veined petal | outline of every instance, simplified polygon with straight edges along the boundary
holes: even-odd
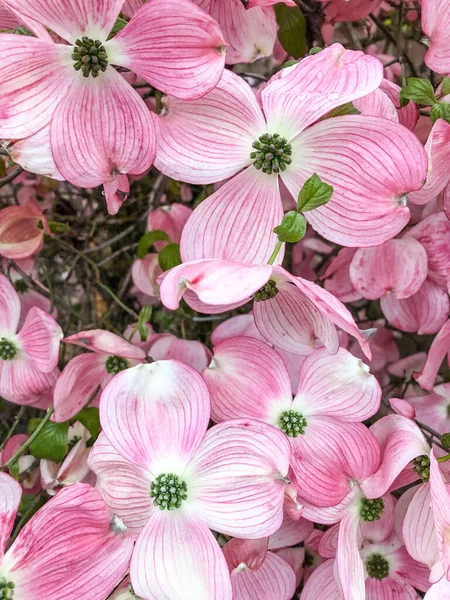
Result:
[[[279,354],[267,344],[257,339],[246,337],[234,337],[221,343],[214,348],[214,356],[209,366],[202,373],[211,395],[211,417],[216,422],[245,417],[261,420],[275,425],[282,411],[290,409],[292,402],[291,384],[289,374],[283,361]]]
[[[54,394],[55,422],[63,422],[72,418],[92,399],[97,390],[99,393],[101,384],[108,378],[108,373],[105,366],[106,356],[104,355],[82,354],[69,361],[62,372],[56,383]]]
[[[49,391],[54,387],[59,374],[58,369],[54,369],[52,372],[44,373],[38,369],[30,358],[24,355],[19,355],[16,359],[8,361],[0,361],[0,396],[10,402],[26,405],[38,404],[39,396],[45,392]]]
[[[0,9],[0,30],[14,30],[23,25],[35,34],[38,38],[49,41],[52,41],[50,36],[44,26],[33,19],[28,18],[9,7],[8,9],[4,4],[3,0],[1,0]]]
[[[116,526],[108,508],[94,488],[85,484],[77,484],[62,490],[34,515],[26,524],[5,557],[3,565],[16,585],[14,593],[23,598],[45,598],[49,600],[60,600],[62,592],[66,600],[103,600],[123,578],[127,571],[134,541],[122,528]]]
[[[446,0],[424,0],[421,17],[422,27],[424,32],[430,40],[429,47],[425,55],[425,61],[428,67],[438,73],[442,73],[447,74],[450,69],[450,57],[449,48],[450,40],[448,26],[450,18],[450,3]]]
[[[438,582],[431,586],[431,587],[424,597],[424,600],[450,600],[450,581],[448,581],[446,577],[442,577]]]
[[[441,329],[434,339],[430,348],[425,366],[421,372],[416,378],[419,385],[424,389],[431,390],[435,382],[435,378],[442,362],[444,359],[446,354],[448,354],[450,364],[450,320],[448,320],[442,327]]]
[[[70,57],[71,47],[40,40],[30,36],[7,34],[1,34],[0,39],[0,53],[2,57],[2,67],[0,75],[0,84],[2,91],[0,99],[0,139],[19,139],[33,135],[47,125],[60,101],[65,97],[77,75]]]
[[[122,13],[131,18],[137,11],[142,5],[142,0],[125,0],[125,1],[122,8]]]
[[[317,593],[320,589],[320,600],[341,600],[343,597],[334,575],[334,560],[328,560],[314,570],[305,585],[302,592],[302,600],[317,600]]]
[[[19,164],[26,170],[39,175],[43,175],[61,181],[65,179],[58,170],[55,163],[52,152],[50,138],[50,123],[35,134],[20,140],[14,142],[6,148],[14,161]]]
[[[387,118],[395,122],[399,123],[399,118],[396,107],[392,100],[390,98],[380,87],[372,92],[368,95],[353,101],[353,104],[357,110],[359,110],[361,114],[365,115],[376,116]]]
[[[110,67],[96,78],[85,78],[78,74],[76,80],[55,111],[51,124],[51,144],[56,166],[63,176],[72,184],[83,187],[92,187],[112,181],[117,174],[141,174],[150,166],[154,158],[155,146],[154,126],[149,112],[141,97],[114,68]]]
[[[308,56],[291,68],[280,70],[269,82],[261,94],[263,109],[267,119],[270,133],[279,133],[290,141],[310,125],[333,109],[372,92],[379,87],[383,78],[383,67],[379,60],[359,51],[347,50],[340,44],[336,43],[312,56]],[[296,198],[301,185],[294,196]]]
[[[364,566],[359,551],[359,540],[358,538],[359,516],[354,507],[353,510],[349,510],[340,523],[338,544],[336,558],[336,564],[342,589],[342,595],[345,600],[362,599],[365,595],[365,579]]]
[[[15,479],[6,473],[0,473],[0,553],[0,559],[3,558],[4,549],[9,538],[15,519],[18,508],[21,501],[22,493],[22,487]]]
[[[172,97],[163,98],[164,109],[161,115],[154,115],[156,130],[157,149],[155,165],[160,171],[174,179],[190,183],[202,184],[213,183],[224,180],[234,175],[251,162],[252,143],[266,131],[266,123],[253,91],[243,79],[229,70],[225,70],[219,83],[211,92],[199,99],[191,101],[178,100]]]
[[[154,342],[150,346],[147,354],[155,360],[175,360],[180,361],[190,366],[200,373],[205,369],[212,359],[212,353],[206,346],[199,341],[180,339],[173,335],[169,334],[163,334]]]
[[[230,573],[241,566],[241,570],[247,569],[254,571],[258,570],[262,565],[267,556],[268,546],[268,537],[256,539],[245,539],[233,538],[224,545],[223,550],[224,554]]]
[[[252,600],[256,598],[260,600],[291,600],[296,588],[296,578],[293,570],[288,563],[275,553],[268,552],[264,561],[257,570],[253,570],[239,567],[231,573],[231,579],[233,591],[233,600]]]
[[[79,37],[85,35],[91,38],[105,41],[113,26],[122,8],[123,0],[65,0],[61,2],[57,0],[4,0],[5,5],[14,9],[26,16],[36,20],[52,30],[65,40],[73,43]]]
[[[413,559],[427,565],[430,569],[439,560],[438,549],[438,543],[435,526],[433,512],[431,505],[431,492],[429,483],[425,483],[413,488],[415,492],[406,511],[402,527],[402,537],[407,550]]]
[[[450,545],[449,541],[450,523],[450,496],[448,486],[449,485],[445,483],[433,450],[430,451],[430,482],[431,502],[434,518],[439,552],[445,575],[449,580],[450,574]]]
[[[138,534],[145,526],[152,514],[159,509],[154,505],[150,494],[151,478],[149,472],[123,458],[108,441],[105,435],[101,432],[90,453],[88,461],[89,466],[96,475],[96,488],[114,514],[121,518],[126,526],[134,534]]]
[[[242,538],[266,537],[278,530],[282,522],[285,481],[289,466],[290,450],[289,442],[284,434],[274,427],[258,421],[241,419],[228,421],[215,426],[209,430],[189,467],[193,482],[189,492],[196,515],[204,521],[211,529],[229,535]]]
[[[60,341],[63,336],[62,330],[58,323],[52,317],[36,306],[33,306],[28,313],[23,326],[18,336],[20,341],[21,349],[29,355],[38,369],[44,373],[48,373],[54,370],[58,366]]]
[[[230,305],[238,306],[249,301],[256,292],[268,282],[273,268],[269,265],[249,265],[241,264],[227,260],[197,260],[177,266],[165,274],[160,280],[160,293],[162,304],[173,311],[178,307],[181,299],[186,291],[193,293],[204,305],[222,306],[224,311],[229,309]]]
[[[258,170],[252,165],[229,181],[197,207],[185,226],[181,240],[181,255],[184,261],[217,258],[232,260],[244,263],[267,263],[277,243],[277,237],[272,230],[282,222],[283,212],[277,175],[268,175]],[[275,263],[281,263],[284,252],[280,252]]]
[[[64,338],[64,342],[76,345],[91,351],[104,354],[109,354],[121,357],[139,360],[145,358],[146,353],[143,349],[115,334],[106,330],[96,329],[79,332],[71,336]]]
[[[148,470],[155,476],[165,472],[178,474],[187,464],[197,449],[206,431],[209,420],[210,408],[209,394],[205,383],[199,374],[190,367],[178,361],[160,361],[149,364],[138,365],[116,375],[103,392],[100,405],[100,416],[102,427],[109,441],[122,456],[136,465]]]
[[[195,515],[178,510],[172,512],[158,510],[151,518],[137,540],[132,558],[130,572],[131,581],[135,593],[150,600],[231,600],[232,594],[230,576],[222,550],[214,537],[205,524]]]
[[[216,86],[221,77],[224,68],[226,46],[218,24],[206,13],[187,0],[165,0],[163,4],[157,0],[148,0],[145,4],[134,16],[128,24],[105,48],[112,47],[118,61],[113,63],[130,69],[149,82],[152,86],[165,93],[187,100],[191,100],[202,97]]]
[[[21,308],[19,297],[14,287],[4,275],[0,274],[0,334],[15,334],[16,332],[19,321]]]
[[[278,0],[244,0],[247,9],[263,6],[270,6],[275,4],[278,3]],[[294,0],[282,0],[282,2],[288,6],[292,6],[293,7],[297,6]]]
[[[14,260],[29,258],[41,250],[44,242],[44,231],[38,227],[38,223],[42,221],[44,217],[42,213],[33,206],[8,206],[0,210],[0,255]]]
[[[324,415],[340,419],[338,420],[361,422],[371,417],[378,411],[381,400],[381,387],[366,365],[345,349],[340,348],[335,355],[331,355],[324,349],[318,349],[306,358],[300,369],[299,386],[292,408],[305,416],[312,415]]]
[[[296,522],[285,512],[281,528],[269,537],[268,550],[274,550],[297,545],[304,541],[312,532],[314,529],[312,522],[300,517]]]
[[[409,210],[405,205],[405,194],[420,189],[426,176],[426,156],[422,146],[414,134],[401,125],[382,118],[357,115],[349,115],[325,120],[315,124],[291,141],[293,162],[281,176],[291,194],[296,197],[307,178],[316,172],[325,182],[333,186],[333,195],[327,204],[305,214],[308,221],[315,230],[329,240],[345,246],[358,247],[376,246],[393,237],[406,225],[409,219]]]

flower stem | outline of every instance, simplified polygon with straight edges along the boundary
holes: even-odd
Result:
[[[448,454],[437,458],[437,462],[440,463],[446,462],[446,461],[450,460],[450,453]]]
[[[270,265],[273,265],[274,262],[277,257],[282,246],[282,242],[280,241],[278,241],[276,246],[273,252],[268,261],[269,266]]]

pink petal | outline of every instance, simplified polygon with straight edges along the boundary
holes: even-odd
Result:
[[[361,486],[367,498],[378,498],[385,494],[396,477],[409,462],[415,458],[429,452],[429,447],[421,431],[414,422],[400,415],[393,414],[382,418],[370,427],[370,430],[379,442],[382,453],[381,463],[376,472],[363,482]]]
[[[203,304],[212,305],[224,306],[222,312],[228,309],[227,305],[239,305],[248,301],[259,289],[265,285],[270,277],[272,270],[271,265],[245,265],[226,260],[197,260],[177,266],[166,273],[160,281],[160,292],[162,304],[172,310],[176,310],[186,290],[194,293]]]
[[[359,525],[359,516],[354,508],[346,514],[340,523],[338,545],[336,559],[336,564],[342,589],[342,595],[345,600],[352,600],[358,598],[364,598],[365,594],[365,577],[363,561],[360,556],[359,549],[358,531]]]
[[[220,258],[245,263],[264,263],[268,261],[277,242],[277,237],[271,230],[282,222],[283,212],[278,183],[278,176],[268,175],[258,170],[252,165],[237,175],[197,207],[184,229],[181,241],[181,254],[184,262],[200,259]],[[276,264],[283,260],[283,252],[279,253]]]
[[[379,410],[381,399],[381,388],[375,377],[369,371],[368,366],[341,347],[335,355],[329,355],[326,349],[318,349],[306,358],[300,369],[299,386],[292,408],[305,415],[328,416],[351,422],[361,422],[373,416]]]
[[[370,521],[367,522],[360,519],[360,532],[364,540],[369,540],[373,543],[382,542],[387,539],[392,532],[393,531],[395,519],[394,510],[396,500],[392,494],[389,493],[382,496],[382,499],[384,506],[381,516],[378,520],[370,522]]]
[[[193,478],[192,493],[192,505],[195,512],[211,529],[225,534],[242,538],[266,537],[278,530],[282,522],[285,481],[289,466],[290,448],[288,440],[283,433],[271,426],[258,421],[241,419],[229,421],[217,425],[208,431],[189,468]]]
[[[188,595],[197,600],[231,600],[232,596],[230,577],[223,553],[214,537],[205,524],[195,515],[182,511],[157,511],[152,517],[138,539],[133,553],[130,571],[131,581],[135,593],[149,600],[182,600]]]
[[[422,146],[414,134],[400,125],[378,117],[351,115],[343,117],[327,119],[316,124],[300,134],[292,142],[293,162],[282,175],[282,180],[295,198],[306,179],[316,172],[322,180],[334,187],[332,198],[327,204],[305,214],[313,229],[329,240],[341,245],[365,247],[378,245],[400,232],[409,220],[409,210],[405,205],[405,194],[420,188],[426,175],[426,157]],[[296,156],[301,157],[301,161],[295,161]]]
[[[425,55],[425,61],[428,67],[438,73],[442,73],[447,74],[450,70],[449,37],[447,25],[450,17],[450,6],[448,0],[438,0],[438,2],[433,2],[430,0],[424,0],[422,8],[421,18],[423,31],[430,40],[428,49]]]
[[[55,422],[64,422],[75,416],[94,396],[108,376],[105,364],[106,356],[102,355],[83,354],[73,358],[66,366],[60,376],[56,384],[54,395]]]
[[[33,19],[27,18],[22,14],[9,7],[4,6],[3,0],[0,1],[0,30],[13,30],[18,29],[21,25],[25,25],[25,27],[31,31],[39,38],[43,40],[51,41],[51,38],[44,26]]]
[[[214,356],[209,366],[202,373],[211,395],[211,417],[216,422],[245,417],[261,420],[276,425],[282,411],[291,409],[292,395],[289,374],[280,355],[267,344],[259,340],[248,337],[235,337],[221,343],[214,348]],[[258,394],[255,394],[255,385],[257,385]]]
[[[9,281],[4,275],[0,274],[0,330],[2,334],[15,334],[16,332],[20,316],[21,307],[18,295],[15,289]]]
[[[116,375],[102,393],[100,408],[100,418],[103,429],[109,441],[122,456],[138,466],[151,471],[153,475],[184,468],[198,447],[206,431],[210,410],[208,390],[200,375],[190,367],[177,361],[160,361],[149,364],[138,365]]]
[[[155,165],[160,171],[174,179],[190,183],[202,184],[218,182],[229,178],[251,163],[252,143],[265,133],[267,127],[260,107],[253,91],[243,79],[231,71],[225,70],[217,86],[205,96],[197,100],[191,101],[178,100],[172,97],[166,97],[163,101],[164,109],[162,114],[154,117],[157,135],[157,150]]]
[[[450,150],[450,125],[442,119],[438,119],[432,129],[425,145],[425,149],[428,157],[428,170],[425,184],[420,191],[411,194],[409,198],[412,203],[420,205],[426,204],[435,198],[446,186],[450,179],[447,168]]]
[[[354,256],[357,250],[352,248],[342,248],[337,255],[329,264],[323,278],[325,278],[324,287],[328,291],[343,302],[353,302],[361,299],[361,294],[355,288],[350,278],[349,269]]]
[[[399,123],[412,131],[414,131],[418,121],[419,113],[417,106],[414,102],[410,101],[406,107],[400,107],[400,99],[399,97],[401,88],[395,83],[385,78],[384,79],[379,89],[387,96],[394,105],[396,107]]]
[[[3,558],[4,549],[11,533],[22,496],[22,489],[19,483],[9,475],[5,473],[0,473],[0,558]]]
[[[372,248],[362,248],[357,251],[350,266],[350,277],[355,287],[364,298],[375,300],[390,292],[398,299],[408,298],[417,292],[427,277],[427,254],[424,247],[415,239],[410,237],[406,237],[402,239],[394,239]]]
[[[287,513],[284,514],[283,522],[279,530],[270,536],[268,546],[269,550],[273,550],[297,545],[304,541],[313,531],[313,523],[305,519],[301,518],[295,521],[289,517]]]
[[[148,353],[154,360],[175,360],[180,361],[190,366],[197,371],[201,373],[211,361],[212,355],[211,351],[199,341],[179,339],[171,334],[163,335],[150,346]]]
[[[429,351],[427,361],[424,368],[418,376],[416,376],[417,383],[424,389],[431,390],[434,384],[436,376],[441,364],[447,353],[450,357],[450,320],[448,320],[442,327],[441,329],[434,339]]]
[[[127,176],[123,174],[119,174],[114,177],[113,181],[104,182],[103,185],[105,198],[109,214],[114,215],[119,211],[123,203],[126,199],[130,191],[130,184]]]
[[[447,273],[449,269],[450,257],[450,221],[442,211],[431,215],[427,217],[407,232],[406,236],[411,236],[420,242],[427,252],[428,260],[428,278],[444,288],[447,284]]]
[[[159,264],[159,256],[155,253],[149,253],[142,259],[136,259],[132,266],[131,274],[132,274],[133,283],[140,292],[157,301],[159,298],[159,285],[156,283],[158,278],[163,272]]]
[[[266,558],[268,547],[268,537],[256,539],[245,539],[233,538],[224,545],[223,551],[228,567],[231,572],[243,564],[249,570],[255,571],[260,569]],[[242,568],[239,570],[247,570]]]
[[[145,358],[145,351],[133,344],[127,341],[121,337],[111,332],[99,329],[92,329],[79,332],[64,339],[64,343],[70,343],[98,353],[115,355],[124,358],[137,359],[137,360]]]
[[[50,123],[35,134],[12,143],[8,147],[8,151],[15,162],[21,165],[24,169],[33,173],[46,176],[61,181],[65,179],[58,170],[55,163],[52,152],[50,138]]]
[[[61,37],[70,42],[74,42],[79,37],[84,35],[105,41],[113,26],[121,10],[123,0],[65,0],[61,2],[57,0],[3,0],[5,4],[28,17],[36,20],[51,29]]]
[[[302,600],[318,600],[317,595],[317,591],[320,590],[320,600],[339,600],[343,599],[342,593],[341,593],[337,582],[334,575],[334,560],[328,560],[317,568],[312,574],[304,586],[301,597]]]
[[[439,560],[438,549],[438,544],[433,513],[431,505],[431,494],[430,485],[426,483],[413,488],[415,492],[410,502],[406,512],[402,527],[402,536],[407,550],[413,559],[427,565],[430,569],[436,561]]]
[[[402,600],[419,600],[417,593],[413,588],[400,578],[389,577],[382,581],[379,581],[375,579],[368,579],[366,585],[366,600],[397,600],[397,598],[402,598]]]
[[[179,243],[181,238],[181,234],[186,223],[192,213],[192,209],[182,204],[176,203],[169,205],[160,207],[150,212],[147,222],[149,231],[156,230],[162,230],[167,234],[171,242],[175,243]],[[168,243],[166,242],[155,242],[155,247],[158,251]],[[159,135],[157,135],[157,140],[159,139]]]
[[[125,0],[124,4],[122,8],[122,13],[131,18],[135,13],[142,5],[142,0]]]
[[[64,489],[53,498],[30,519],[22,530],[5,558],[8,569],[13,575],[16,584],[15,593],[18,597],[29,598],[44,598],[48,600],[60,600],[62,588],[65,600],[103,600],[123,578],[127,570],[132,550],[132,538],[114,525],[109,510],[96,490],[85,484],[77,484]],[[36,532],[40,533],[37,541]]]
[[[0,210],[0,255],[6,258],[14,259],[21,259],[30,257],[38,252],[42,249],[44,240],[44,231],[38,227],[38,223],[42,221],[43,215],[40,211],[33,209],[33,207],[15,206],[9,206]]]
[[[435,333],[443,326],[448,315],[449,309],[449,298],[446,290],[429,280],[426,280],[417,293],[410,297],[402,300],[397,300],[392,292],[387,294],[381,299],[381,309],[389,323],[401,331],[412,332],[416,332],[421,335]]]
[[[133,534],[138,534],[145,526],[152,514],[157,510],[150,496],[151,477],[149,472],[123,458],[108,441],[102,432],[94,445],[89,456],[89,465],[96,476],[96,488],[113,513],[120,517]]]
[[[303,59],[298,65],[279,71],[270,81],[261,94],[263,109],[270,127],[270,132],[278,132],[290,141],[307,127],[335,108],[372,92],[380,85],[383,77],[383,68],[381,63],[375,58],[358,51],[347,50],[340,44],[333,44],[321,52]],[[301,186],[293,194],[296,199]]]
[[[325,8],[327,20],[334,24],[337,21],[343,21],[345,22],[358,20],[368,16],[372,12],[376,12],[383,0],[354,0],[349,7],[348,0],[333,0],[330,2],[326,1]],[[320,2],[324,2],[324,0],[320,0]]]
[[[129,69],[146,80],[154,87],[164,92],[186,100],[192,100],[203,96],[216,86],[223,72],[226,46],[217,23],[208,15],[187,0],[165,0],[164,4],[156,0],[148,0],[145,4],[135,15],[128,24],[110,43],[118,54],[118,64]]]
[[[359,110],[361,114],[368,116],[377,116],[389,119],[398,123],[399,119],[395,105],[387,94],[380,87],[372,92],[368,95],[353,101],[353,104],[357,110]]]
[[[139,95],[114,68],[108,67],[105,73],[101,73],[96,79],[78,77],[55,111],[51,124],[51,144],[56,166],[66,180],[77,186],[86,187],[93,187],[112,181],[117,174],[141,174],[151,165],[154,157],[155,145],[154,128],[149,111]]]
[[[248,9],[261,6],[270,6],[278,3],[278,0],[244,0],[245,5],[246,3],[246,8]],[[282,0],[282,2],[288,6],[292,6],[293,7],[297,6],[294,0]]]
[[[9,361],[0,361],[0,395],[7,401],[25,405],[38,405],[40,395],[53,389],[59,374],[58,368],[49,373],[44,373],[37,368],[32,359],[24,355],[19,355],[19,358]]]
[[[448,484],[445,483],[437,461],[432,450],[430,451],[430,480],[431,502],[434,518],[438,544],[439,553],[446,577],[449,579],[450,573],[450,545],[449,541],[450,521],[450,497],[448,488]]]
[[[33,306],[28,313],[24,324],[18,336],[22,350],[29,355],[38,369],[44,373],[49,373],[57,367],[59,358],[59,348],[63,333],[61,328],[53,318],[38,307]]]
[[[435,583],[425,595],[424,600],[450,600],[450,581],[447,580],[446,577],[442,577],[439,582]]]
[[[391,407],[396,413],[404,416],[413,420],[416,416],[416,412],[414,408],[411,403],[405,400],[396,398],[390,398],[389,403]]]
[[[274,553],[278,556],[282,558],[292,569],[296,577],[296,587],[298,587],[304,576],[305,569],[304,571],[303,565],[305,558],[305,547],[295,547],[291,548],[283,548],[275,551]]]
[[[255,325],[253,315],[251,314],[241,314],[230,318],[218,325],[211,334],[211,341],[214,347],[222,342],[231,338],[239,336],[245,336],[253,338],[263,339]]]

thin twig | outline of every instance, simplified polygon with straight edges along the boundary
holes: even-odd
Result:
[[[0,179],[0,188],[10,183],[18,176],[22,173],[24,169],[19,165],[16,168],[7,175],[4,177]]]
[[[25,406],[22,406],[14,420],[14,421],[6,436],[0,445],[0,451],[3,450],[3,449],[8,441],[12,436],[25,410]]]

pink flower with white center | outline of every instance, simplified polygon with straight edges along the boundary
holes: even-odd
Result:
[[[54,401],[55,412],[54,416],[55,422],[63,422],[75,416],[116,374],[143,361],[146,355],[145,350],[125,340],[112,332],[100,330],[90,330],[80,332],[62,340],[89,350],[93,353],[78,355],[67,364],[58,380],[55,388]]]
[[[304,214],[312,228],[327,239],[345,246],[374,246],[391,238],[405,226],[409,219],[409,210],[406,206],[406,194],[421,187],[426,174],[426,158],[422,147],[414,135],[398,124],[386,119],[352,115],[321,120],[330,110],[373,92],[382,83],[382,64],[376,59],[356,51],[345,50],[340,44],[335,44],[293,66],[277,73],[261,91],[259,105],[252,88],[236,75],[226,71],[215,89],[201,99],[188,103],[169,97],[164,100],[165,112],[154,117],[158,134],[155,164],[161,171],[173,178],[191,183],[211,183],[234,177],[197,207],[185,228],[181,242],[181,252],[184,262],[208,257],[236,260],[238,253],[247,263],[267,261],[276,242],[276,236],[270,232],[281,222],[283,213],[279,187],[280,178],[295,200],[306,180],[314,173],[334,188],[333,196],[327,204]],[[257,241],[248,232],[259,231]],[[205,253],[214,245],[214,253]]]
[[[60,341],[63,336],[63,332],[57,322],[49,315],[36,306],[29,310],[22,328],[17,332],[21,310],[21,306],[18,294],[6,277],[0,274],[0,396],[11,402],[19,404],[35,404],[42,393],[54,387],[57,377],[59,373],[57,369]]]
[[[45,505],[27,522],[10,548],[4,553],[5,547],[12,529],[21,497],[21,486],[8,474],[0,473],[0,592],[3,599],[26,600],[41,598],[48,600],[103,600],[123,578],[128,568],[133,545],[133,541],[120,519],[111,514],[98,492],[88,485],[79,484],[63,491]]]
[[[130,570],[131,582],[136,594],[150,600],[185,598],[187,588],[191,597],[200,600],[231,600],[231,585],[229,572],[223,554],[210,529],[228,535],[248,539],[266,537],[278,530],[283,519],[283,502],[290,455],[289,443],[280,431],[264,423],[247,419],[230,421],[207,430],[210,414],[210,401],[206,384],[198,373],[186,365],[176,361],[159,361],[150,364],[140,365],[118,374],[103,392],[100,407],[100,416],[103,430],[90,455],[89,464],[97,476],[97,487],[107,503],[137,537]]]
[[[296,580],[294,572],[290,565],[276,554],[268,550],[268,538],[253,540],[245,540],[233,538],[222,548],[230,571],[233,594],[233,600],[252,600],[256,598],[263,600],[291,600],[296,588]]]
[[[448,0],[440,0],[436,1],[430,0],[424,0],[421,4],[421,18],[422,28],[429,40],[429,48],[426,53],[424,60],[428,67],[438,73],[447,74],[450,72],[449,30],[450,22],[450,4]]]
[[[287,435],[292,448],[291,464],[300,486],[310,501],[319,505],[328,506],[335,503],[330,497],[328,489],[324,495],[320,490],[321,472],[312,470],[309,474],[307,484],[302,480],[303,470],[299,465],[305,461],[333,464],[340,463],[344,451],[342,438],[357,440],[362,443],[366,434],[370,437],[368,429],[360,423],[378,412],[381,398],[381,389],[374,376],[370,374],[367,366],[342,348],[333,357],[324,349],[318,349],[306,358],[300,367],[299,386],[294,401],[292,397],[290,377],[282,359],[275,351],[262,341],[246,337],[236,337],[215,346],[213,360],[203,374],[211,394],[211,416],[215,423],[243,417],[258,419],[277,427]],[[314,494],[310,496],[307,488],[311,478],[315,480]],[[337,492],[341,499],[346,493],[346,486]],[[258,392],[255,398],[255,381],[258,381]]]
[[[446,355],[449,366],[450,366],[450,320],[447,321],[436,336],[430,348],[425,366],[420,373],[414,375],[418,383],[423,389],[430,390],[432,389],[435,382],[435,379],[441,365]]]
[[[17,461],[16,473],[20,478],[20,483],[24,494],[37,495],[42,488],[40,481],[40,464],[36,462],[35,457],[30,454],[25,453]],[[6,464],[19,449],[30,437],[26,434],[16,434],[9,439],[0,453],[0,464]]]
[[[187,0],[167,0],[162,4],[156,0],[149,0],[119,34],[107,40],[123,4],[123,0],[97,0],[80,5],[77,0],[4,0],[5,5],[28,18],[33,18],[69,43],[54,44],[47,34],[45,39],[19,35],[0,34],[0,51],[3,57],[3,67],[0,79],[3,93],[0,99],[0,138],[18,140],[37,136],[50,141],[51,157],[57,170],[63,178],[75,185],[88,188],[105,184],[111,213],[118,210],[117,188],[124,190],[124,173],[141,174],[152,164],[155,148],[155,135],[150,114],[143,100],[112,65],[124,67],[134,72],[159,90],[186,99],[198,98],[214,88],[223,71],[225,44],[215,21]]]

